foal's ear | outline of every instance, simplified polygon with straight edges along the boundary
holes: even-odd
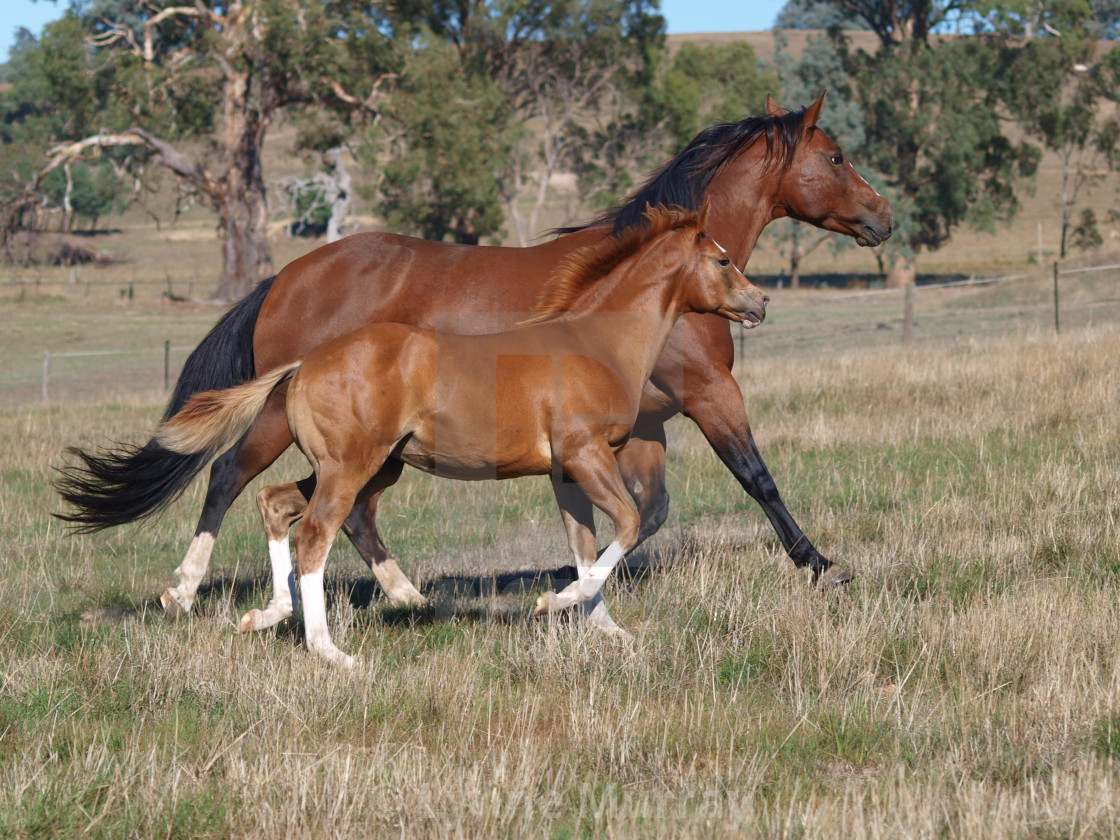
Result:
[[[823,105],[826,91],[822,90],[817,99],[811,105],[806,108],[803,125],[806,129],[815,126],[818,121]]]
[[[704,235],[705,230],[711,203],[710,197],[705,197],[704,201],[696,217],[696,222],[698,237]]]
[[[788,110],[779,106],[771,94],[768,93],[766,99],[766,110],[768,115],[774,117],[781,116],[787,114]]]

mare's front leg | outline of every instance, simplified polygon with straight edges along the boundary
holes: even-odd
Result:
[[[618,466],[628,491],[636,503],[641,521],[638,539],[638,545],[654,534],[664,523],[668,514],[670,500],[666,485],[666,441],[664,423],[659,417],[649,418],[640,416],[629,439],[617,456]]]
[[[763,509],[789,556],[797,567],[811,569],[814,581],[823,585],[844,583],[852,579],[851,573],[823,556],[810,542],[787,509],[755,443],[744,405],[742,393],[731,372],[733,347],[726,322],[715,316],[685,315],[678,321],[658,367],[664,362],[676,369],[683,412],[697,424],[713,449],[746,491]],[[663,389],[671,380],[657,382]]]
[[[284,409],[283,394],[274,393],[261,416],[246,435],[212,465],[203,509],[191,544],[182,562],[175,571],[176,583],[161,594],[160,601],[166,615],[172,618],[179,618],[189,613],[200,584],[207,571],[214,543],[225,515],[232,503],[252,479],[275,461],[292,442]]]

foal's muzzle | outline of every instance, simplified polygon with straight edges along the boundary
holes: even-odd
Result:
[[[769,297],[761,292],[757,287],[752,286],[745,289],[736,289],[732,294],[729,307],[718,312],[725,317],[739,322],[748,328],[753,328],[761,324],[765,318]]]

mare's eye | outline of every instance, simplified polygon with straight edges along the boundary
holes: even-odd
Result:
[[[829,158],[833,165],[840,166],[843,162],[843,155],[838,153]]]
[[[723,258],[719,260],[719,265],[723,267],[730,265],[730,260],[727,258]]]

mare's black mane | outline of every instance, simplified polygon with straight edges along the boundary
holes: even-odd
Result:
[[[791,166],[804,126],[804,109],[775,116],[753,116],[734,123],[720,123],[701,131],[685,149],[655,172],[645,184],[618,206],[601,214],[587,224],[556,229],[556,233],[570,233],[599,225],[611,225],[615,234],[642,223],[647,206],[675,206],[694,211],[700,208],[711,178],[727,162],[738,153],[764,137],[770,166],[779,165],[783,171]]]

